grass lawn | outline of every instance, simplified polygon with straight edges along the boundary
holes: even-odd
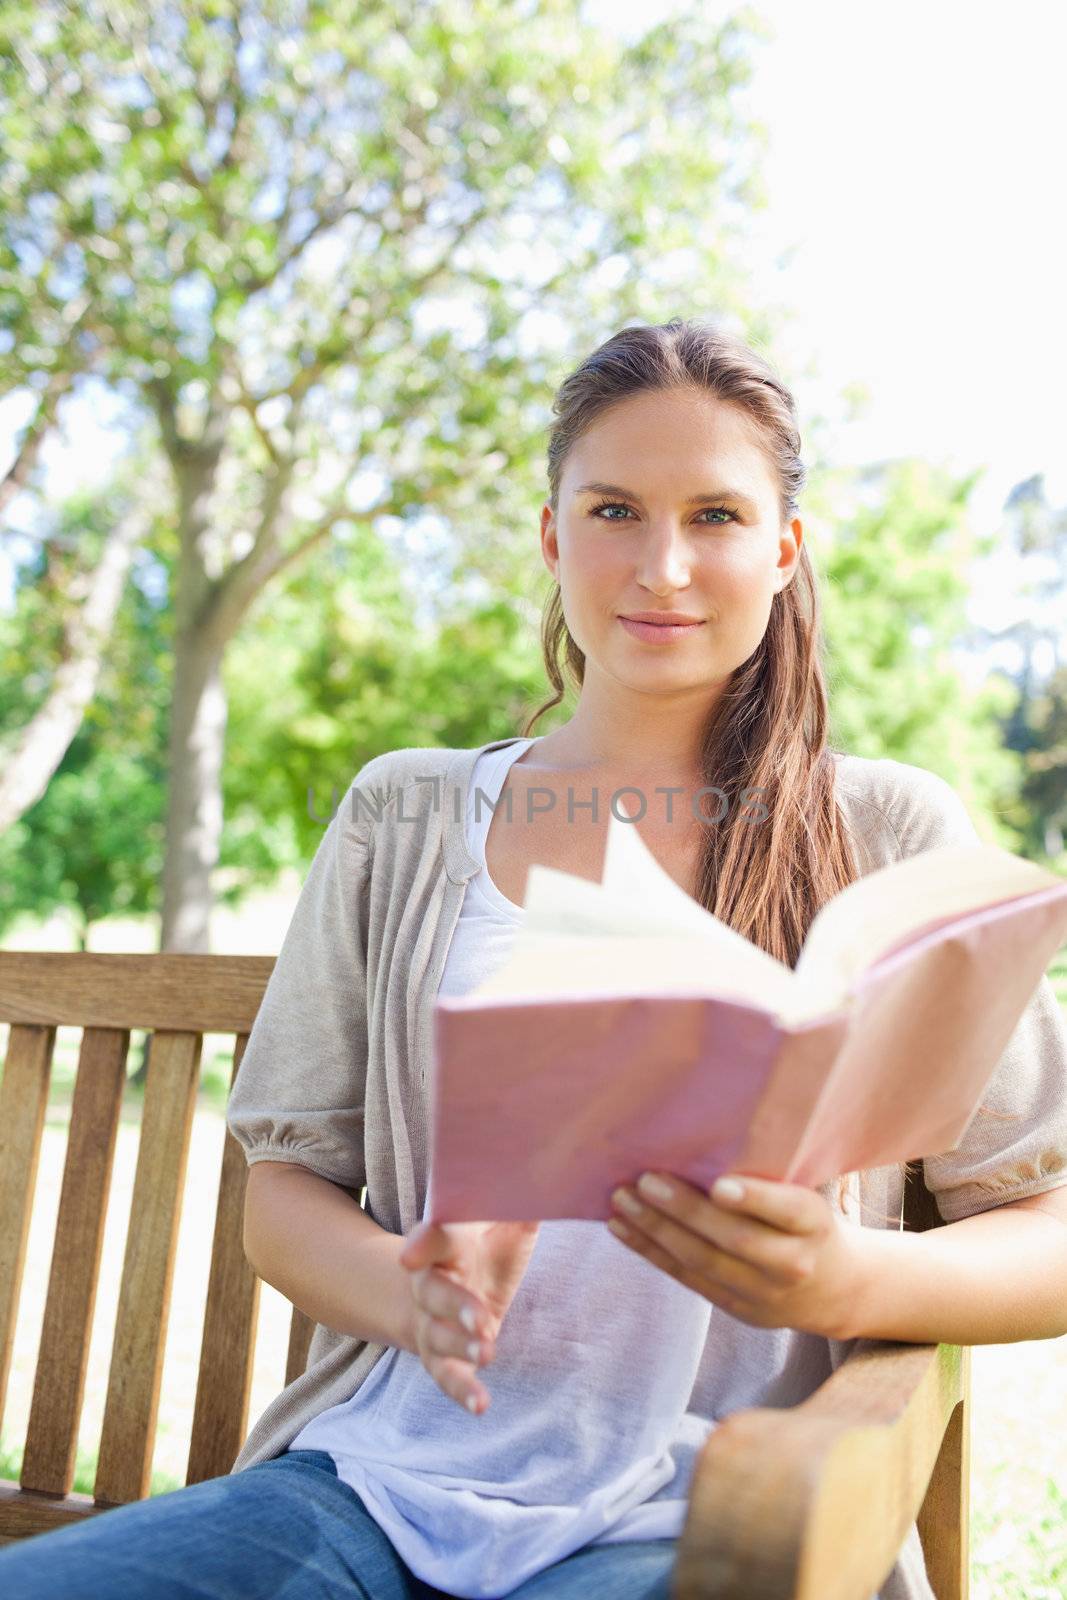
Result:
[[[1067,1338],[973,1348],[972,1491],[972,1595],[975,1600],[1061,1600],[1067,1592]],[[151,1493],[167,1492],[184,1482],[223,1135],[233,1037],[210,1035],[205,1039],[200,1092],[192,1137],[167,1336]],[[29,1409],[60,1188],[78,1033],[72,1029],[59,1029],[6,1409],[0,1439],[0,1478],[17,1479]],[[137,1148],[140,1108],[138,1091],[128,1088],[118,1137],[78,1448],[75,1490],[91,1494]],[[219,915],[212,942],[219,953],[276,954],[292,911],[298,885],[290,884],[285,892],[251,898],[238,917]],[[283,1385],[289,1308],[278,1292],[263,1284],[250,1416],[257,1417]],[[152,936],[146,924],[115,922],[94,929],[93,950],[150,950]],[[11,949],[70,949],[68,930],[61,924],[15,930],[3,943]],[[1049,973],[1067,1011],[1067,955],[1064,950]],[[139,1060],[142,1035],[134,1034],[131,1061]],[[0,1026],[0,1061],[6,1046],[6,1028]]]

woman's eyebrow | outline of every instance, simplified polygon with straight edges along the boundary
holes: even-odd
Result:
[[[724,486],[716,490],[692,496],[683,503],[688,507],[725,499],[733,500],[744,506],[751,512],[755,512],[756,508],[750,497],[741,491]],[[620,486],[599,482],[592,482],[580,486],[573,491],[575,495],[590,492],[619,495],[643,505],[641,498],[634,492]]]

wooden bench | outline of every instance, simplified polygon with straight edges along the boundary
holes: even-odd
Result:
[[[175,1254],[204,1033],[234,1034],[233,1081],[274,957],[0,952],[0,1021],[11,1025],[0,1093],[0,1418],[3,1414],[57,1026],[83,1029],[45,1312],[20,1480],[0,1482],[0,1543],[37,1534],[148,1495]],[[961,1600],[968,1594],[969,1348],[864,1341],[814,1395],[794,1408],[751,1408],[730,1415],[713,1431],[698,1460],[674,1579],[677,1600],[872,1600],[916,1517],[937,1600]],[[245,1154],[227,1131],[224,1143],[186,1483],[229,1473],[247,1432],[260,1282],[242,1251]],[[138,1156],[93,1496],[71,1492],[111,1174],[132,1029],[152,1033]],[[285,1383],[303,1372],[314,1324],[293,1308]],[[904,1225],[920,1230],[941,1220],[921,1178],[907,1187]]]

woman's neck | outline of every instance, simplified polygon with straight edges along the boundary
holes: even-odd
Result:
[[[677,783],[683,781],[687,775],[696,782],[700,781],[701,766],[698,749],[695,753],[692,746],[665,749],[662,743],[643,747],[639,741],[628,743],[624,739],[588,737],[583,732],[573,733],[571,723],[549,734],[536,738],[522,764],[576,777],[616,778],[622,781],[655,781]]]

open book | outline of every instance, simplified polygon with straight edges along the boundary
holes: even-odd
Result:
[[[994,845],[937,847],[867,874],[838,893],[813,919],[795,970],[765,953],[701,906],[662,869],[633,826],[611,814],[601,883],[536,865],[529,872],[521,926],[508,961],[476,991],[435,1000],[431,1159],[427,1215],[433,1221],[609,1218],[611,1190],[649,1168],[671,1172],[704,1189],[727,1170],[816,1187],[841,1174],[941,1153],[954,1147],[970,1122],[1016,1025],[1067,933],[1067,881]]]

